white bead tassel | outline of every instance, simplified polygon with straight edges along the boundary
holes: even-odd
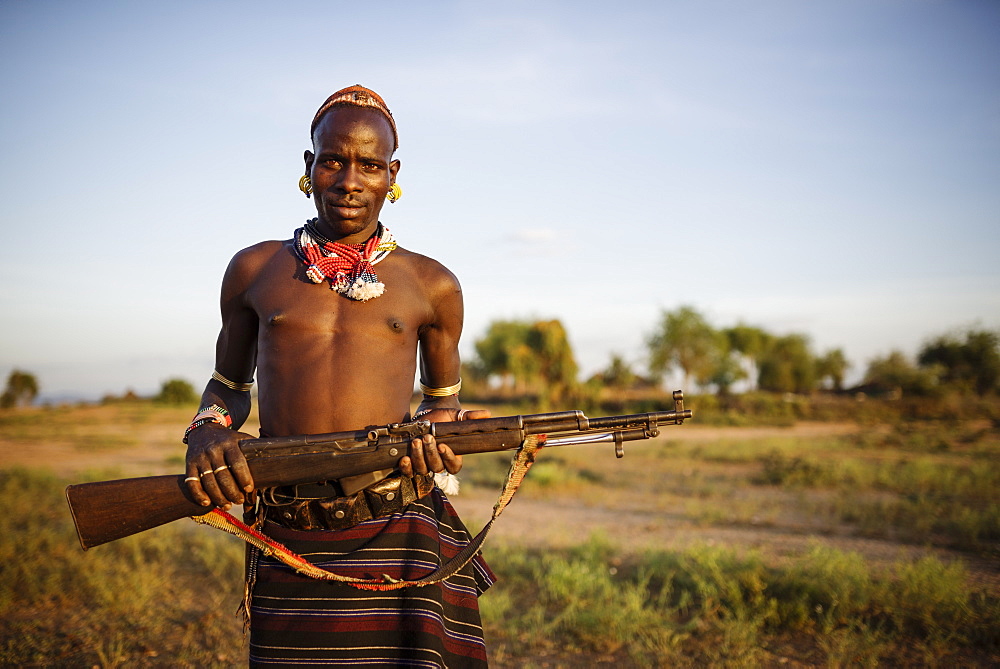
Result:
[[[446,495],[451,496],[458,495],[460,490],[460,482],[458,477],[447,472],[435,473],[435,483]]]
[[[341,290],[340,292],[353,299],[360,301],[365,301],[379,296],[383,294],[385,287],[383,283],[379,282],[368,282],[358,277],[350,287],[345,290]]]

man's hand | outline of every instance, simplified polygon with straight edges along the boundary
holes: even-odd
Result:
[[[188,437],[188,447],[186,459],[186,483],[194,499],[203,506],[214,505],[228,510],[234,504],[244,504],[246,494],[254,489],[253,480],[245,458],[239,447],[239,441],[253,436],[232,430],[216,423],[208,423],[191,431]]]
[[[403,476],[410,477],[415,475],[446,471],[456,475],[462,468],[463,460],[461,455],[456,455],[446,444],[438,443],[431,434],[411,441],[408,455],[400,459],[398,466]],[[430,422],[443,422],[460,420],[490,418],[490,410],[475,410],[437,409],[419,417]]]

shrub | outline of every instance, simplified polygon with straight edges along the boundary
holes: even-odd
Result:
[[[191,383],[183,379],[177,378],[166,380],[154,400],[162,404],[177,405],[194,404],[199,400]]]

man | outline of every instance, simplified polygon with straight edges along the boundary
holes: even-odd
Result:
[[[300,189],[314,195],[317,217],[296,231],[291,240],[263,242],[238,252],[226,270],[221,293],[222,327],[217,344],[216,369],[203,394],[201,410],[187,431],[187,483],[194,498],[204,505],[254,504],[251,518],[264,533],[316,565],[345,576],[415,580],[430,573],[468,542],[470,536],[441,491],[433,486],[433,473],[458,473],[462,458],[430,437],[414,441],[396,470],[314,484],[256,491],[237,441],[248,436],[235,431],[250,414],[250,387],[256,367],[261,432],[269,436],[335,432],[407,420],[419,349],[421,384],[425,393],[416,415],[433,421],[461,419],[458,344],[464,317],[458,280],[438,262],[396,246],[393,236],[378,220],[385,197],[399,197],[396,124],[383,100],[372,91],[356,85],[333,94],[315,114]],[[480,557],[442,584],[380,593],[299,575],[285,565],[251,550],[248,566],[251,665],[284,666],[322,665],[479,666],[486,662],[477,598],[494,578]],[[487,412],[469,412],[469,417],[485,417]]]

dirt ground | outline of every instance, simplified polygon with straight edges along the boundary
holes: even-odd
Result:
[[[595,533],[607,538],[611,543],[635,549],[675,549],[697,544],[704,544],[759,551],[778,564],[805,553],[816,543],[842,551],[858,553],[873,567],[883,568],[902,561],[914,561],[930,554],[945,562],[963,561],[968,569],[971,583],[995,595],[1000,594],[1000,563],[994,560],[944,548],[853,536],[848,527],[840,531],[818,531],[807,523],[791,521],[772,524],[729,526],[697,523],[680,510],[643,509],[641,503],[612,508],[596,503],[583,506],[576,500],[521,496],[515,497],[491,531],[490,540],[529,547],[561,547],[577,544]],[[815,438],[851,434],[861,429],[857,424],[800,423],[790,427],[708,427],[688,425],[670,432],[671,441],[688,443],[778,437]],[[451,500],[464,519],[478,527],[489,520],[498,492],[471,487]],[[609,455],[609,467],[614,465],[614,457]]]

